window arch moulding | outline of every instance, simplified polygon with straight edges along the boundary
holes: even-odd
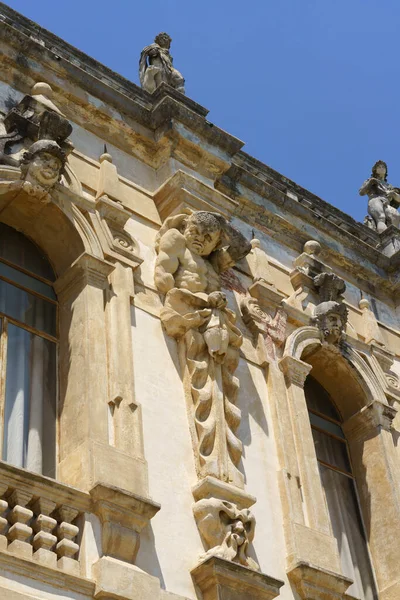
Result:
[[[343,420],[343,429],[348,440],[367,536],[376,574],[380,598],[389,599],[399,596],[400,584],[399,570],[400,542],[390,531],[400,517],[400,504],[399,475],[391,429],[393,419],[397,411],[388,403],[385,389],[372,364],[345,340],[337,345],[323,343],[318,327],[306,326],[295,330],[287,339],[283,358],[280,362],[280,367],[285,376],[291,420],[291,432],[295,444],[303,505],[304,522],[299,525],[293,502],[297,499],[292,495],[286,515],[288,522],[288,546],[289,576],[303,598],[307,598],[310,588],[321,580],[320,573],[325,571],[327,566],[321,557],[330,557],[331,565],[330,571],[336,572],[338,598],[346,598],[344,590],[339,593],[340,582],[343,578],[332,547],[329,519],[322,498],[322,490],[303,389],[305,380],[309,372],[324,387],[334,400]],[[310,558],[304,550],[310,543],[310,535],[316,541],[325,528],[325,544],[319,547],[319,555],[314,563],[314,567],[310,567]]]

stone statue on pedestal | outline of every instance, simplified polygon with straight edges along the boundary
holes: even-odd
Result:
[[[389,225],[400,226],[400,215],[397,209],[400,204],[400,189],[394,187],[387,182],[387,164],[383,161],[379,160],[374,164],[370,178],[364,182],[359,191],[359,195],[368,195],[368,212],[372,219],[367,221],[367,226],[373,226],[372,228],[376,229],[378,233],[382,233]]]
[[[158,254],[155,270],[155,282],[157,287],[165,296],[164,306],[161,312],[161,319],[166,333],[178,340],[181,365],[195,451],[197,471],[200,477],[212,475],[227,482],[242,486],[244,478],[237,468],[242,452],[242,445],[235,432],[240,422],[240,410],[235,406],[239,383],[234,375],[239,359],[239,348],[242,343],[242,335],[235,325],[236,314],[227,307],[226,295],[221,291],[220,273],[229,268],[251,251],[251,244],[218,213],[199,211],[169,217],[162,226],[156,240],[156,250]]]
[[[141,53],[139,64],[139,74],[141,86],[148,92],[152,93],[163,81],[180,92],[185,93],[184,85],[185,81],[181,73],[173,67],[173,59],[169,51],[172,39],[167,33],[161,33],[156,36],[153,44],[145,47]]]

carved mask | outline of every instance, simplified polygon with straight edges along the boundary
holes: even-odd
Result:
[[[336,313],[329,313],[322,318],[322,325],[321,329],[324,337],[328,343],[337,343],[341,338],[344,325],[342,319],[340,315]]]
[[[210,231],[206,229],[199,224],[194,222],[189,219],[186,226],[183,234],[185,239],[187,248],[193,253],[202,256],[208,256],[214,251],[218,244],[220,239],[220,231]]]
[[[59,179],[61,170],[63,166],[61,160],[57,157],[45,151],[36,154],[29,165],[27,172],[27,179],[32,180],[45,188],[51,188]]]

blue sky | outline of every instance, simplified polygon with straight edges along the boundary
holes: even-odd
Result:
[[[101,0],[7,0],[8,5],[129,79],[138,83],[138,60],[142,47],[152,42],[155,34],[166,30],[173,39],[171,50],[175,65],[185,75],[187,95],[210,110],[209,120],[246,142],[244,150],[357,219],[362,220],[367,211],[366,198],[358,195],[360,184],[369,176],[372,164],[379,158],[388,162],[389,181],[400,188],[400,154],[398,147],[400,124],[399,32],[400,28],[400,0],[247,0],[204,0],[196,2],[189,0],[117,0],[113,2]]]

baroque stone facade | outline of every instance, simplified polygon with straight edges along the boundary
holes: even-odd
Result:
[[[394,533],[400,518],[399,404],[400,400],[400,331],[399,296],[400,232],[397,228],[397,189],[386,183],[387,166],[380,160],[359,192],[369,197],[369,222],[359,223],[240,150],[244,143],[206,121],[207,110],[184,95],[184,79],[172,65],[169,35],[160,33],[140,57],[140,89],[44,30],[32,32],[32,23],[2,4],[0,38],[5,59],[0,65],[0,588],[0,597],[12,600],[73,598],[77,600],[244,600],[281,598],[285,600],[397,600],[400,596],[400,540]]]

